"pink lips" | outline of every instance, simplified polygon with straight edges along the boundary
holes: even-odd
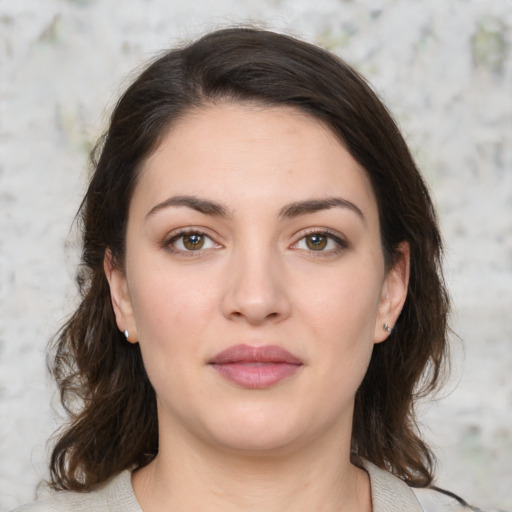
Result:
[[[302,361],[292,354],[280,347],[271,345],[263,346],[252,346],[240,344],[229,348],[219,353],[209,361],[209,365],[227,379],[243,387],[250,389],[263,389],[274,385],[298,371],[302,365]]]

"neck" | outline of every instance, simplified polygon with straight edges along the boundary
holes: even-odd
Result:
[[[166,442],[161,438],[160,452],[154,461],[134,474],[132,480],[136,496],[145,512],[198,510],[230,512],[245,510],[253,512],[278,512],[305,510],[347,512],[366,512],[371,510],[371,503],[369,479],[365,471],[351,465],[348,443],[331,443],[320,440],[301,449],[246,453],[207,445],[191,447],[189,443]]]

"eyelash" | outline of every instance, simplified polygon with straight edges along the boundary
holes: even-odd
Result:
[[[290,248],[303,251],[313,257],[326,257],[339,254],[350,247],[349,243],[337,234],[327,229],[320,230],[316,229],[312,229],[302,233],[303,234]],[[183,229],[173,235],[162,243],[162,247],[172,253],[192,257],[199,255],[206,250],[211,249],[211,246],[204,249],[202,247],[196,250],[190,250],[177,248],[173,245],[180,239],[188,235],[197,235],[209,240],[220,249],[221,246],[214,241],[210,236],[203,231],[196,229]],[[296,246],[302,241],[314,235],[325,237],[336,244],[336,248],[327,250],[301,249]]]
[[[350,247],[350,244],[338,234],[327,229],[319,230],[314,228],[303,233],[300,239],[292,245],[292,248],[296,248],[298,250],[302,250],[312,257],[327,257],[339,254]],[[334,242],[336,245],[335,249],[317,251],[309,249],[300,249],[296,247],[301,241],[314,235],[325,237],[329,240]]]
[[[182,238],[186,237],[188,235],[197,235],[206,239],[210,240],[217,248],[222,246],[218,244],[207,234],[205,232],[198,229],[182,229],[167,239],[162,243],[163,248],[172,253],[182,255],[189,257],[194,257],[198,255],[206,250],[210,249],[210,247],[203,249],[202,247],[196,250],[181,249],[174,246],[175,243]]]

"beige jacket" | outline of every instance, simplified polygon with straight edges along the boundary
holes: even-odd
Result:
[[[14,512],[143,512],[133,492],[131,481],[131,474],[128,470],[121,473],[97,490],[89,493],[60,492],[52,496],[18,508]],[[461,512],[466,510],[454,500],[432,490],[425,490],[414,491],[402,481],[388,472],[377,467],[368,461],[362,460],[361,464],[368,473],[370,478],[372,496],[373,512]]]

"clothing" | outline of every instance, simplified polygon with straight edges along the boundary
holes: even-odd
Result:
[[[434,490],[428,489],[412,489],[400,479],[388,472],[361,458],[360,463],[370,476],[373,512],[470,512],[468,508],[463,506],[456,500]]]
[[[125,470],[98,489],[89,493],[61,492],[50,497],[18,508],[12,512],[143,512],[133,492],[131,481],[131,471]],[[361,460],[361,464],[368,473],[370,478],[373,512],[462,512],[466,509],[460,505],[454,500],[434,491],[425,489],[416,493],[401,480],[386,471],[379,468],[366,460]]]

